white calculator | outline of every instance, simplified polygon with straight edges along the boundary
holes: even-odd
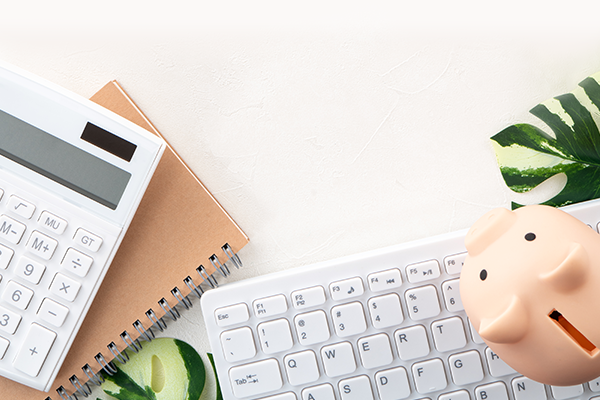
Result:
[[[0,64],[0,375],[39,390],[48,391],[52,384],[115,254],[165,148],[162,140],[134,124],[87,100],[11,66]]]

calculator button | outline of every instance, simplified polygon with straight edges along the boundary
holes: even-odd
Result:
[[[26,229],[25,225],[5,215],[0,215],[0,237],[3,238],[11,243],[15,244],[19,243]]]
[[[103,241],[102,238],[87,231],[81,228],[79,228],[76,232],[73,240],[79,245],[87,249],[92,252],[97,252],[99,249]]]
[[[8,266],[14,254],[13,250],[5,246],[0,244],[0,268],[3,269],[7,269]]]
[[[286,312],[288,308],[286,299],[284,295],[277,295],[269,297],[260,299],[254,301],[253,304],[254,311],[257,317],[262,318],[270,317],[276,315]]]
[[[21,257],[17,265],[16,271],[16,275],[32,283],[37,285],[40,281],[45,271],[46,267],[42,264],[27,257]]]
[[[215,316],[217,324],[222,327],[227,326],[233,325],[247,321],[249,318],[249,313],[247,305],[243,303],[233,305],[216,309],[215,312]]]
[[[80,277],[85,277],[87,274],[93,262],[92,258],[72,248],[69,248],[66,253],[61,263],[62,267]]]
[[[68,308],[48,298],[45,298],[37,313],[41,319],[57,327],[62,326],[69,312]]]
[[[57,273],[54,278],[50,288],[51,293],[61,298],[71,302],[74,301],[79,291],[81,285],[76,281],[60,273]]]
[[[0,360],[3,359],[6,352],[10,344],[10,341],[2,337],[0,337]]]
[[[33,323],[15,359],[13,364],[16,369],[33,377],[37,376],[56,338],[56,333],[45,328],[37,324]]]
[[[32,253],[38,256],[43,259],[48,260],[52,257],[57,246],[59,242],[43,234],[38,231],[33,231],[28,241],[27,246],[28,250]]]
[[[34,292],[24,286],[13,281],[9,281],[4,291],[2,296],[2,300],[6,303],[11,305],[19,309],[24,310],[28,307]]]
[[[21,316],[20,315],[0,306],[0,330],[9,334],[14,334],[18,327],[21,320]]]
[[[38,225],[42,226],[57,235],[61,235],[65,230],[67,226],[67,221],[47,211],[43,211],[40,216],[38,220]]]
[[[326,300],[325,291],[322,286],[317,286],[308,288],[295,291],[291,293],[291,297],[293,305],[297,309],[302,309],[317,306],[323,304]]]
[[[331,283],[330,286],[331,297],[336,301],[350,298],[360,296],[364,293],[364,287],[361,278],[356,277]]]
[[[22,199],[22,198],[12,195],[9,200],[8,205],[8,209],[25,218],[30,219],[35,211],[35,205]]]

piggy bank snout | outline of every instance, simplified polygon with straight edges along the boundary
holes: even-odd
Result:
[[[469,254],[473,256],[481,253],[501,236],[510,229],[510,227],[514,224],[517,217],[514,213],[504,208],[498,208],[488,212],[472,225],[465,238],[465,245]]]

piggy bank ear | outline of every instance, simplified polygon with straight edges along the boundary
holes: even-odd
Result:
[[[578,243],[572,243],[567,256],[558,266],[551,271],[540,276],[541,280],[548,283],[556,290],[560,292],[568,292],[576,289],[585,282],[589,272],[590,264],[588,253],[582,245]]]
[[[478,332],[481,337],[485,340],[494,343],[499,343],[506,344],[515,343],[519,341],[524,337],[528,330],[529,318],[527,310],[517,296],[513,296],[510,304],[506,310],[499,316],[493,319],[483,319],[480,324]]]
[[[477,221],[472,225],[465,238],[465,245],[469,254],[473,256],[482,252],[513,225],[517,217],[514,213],[504,208],[497,208],[485,214]]]

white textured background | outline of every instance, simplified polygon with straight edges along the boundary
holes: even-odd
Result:
[[[249,236],[252,242],[240,253],[246,267],[233,275],[237,280],[467,227],[483,213],[496,206],[506,206],[517,197],[504,186],[488,138],[513,122],[536,122],[527,111],[537,103],[575,88],[578,82],[600,69],[600,5],[597,1],[503,3],[477,2],[355,2],[273,2],[124,1],[41,1],[3,2],[0,6],[0,58],[88,97],[110,80],[117,79]],[[167,334],[190,342],[203,354],[209,351],[198,304],[177,323],[171,323]]]

